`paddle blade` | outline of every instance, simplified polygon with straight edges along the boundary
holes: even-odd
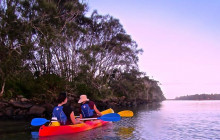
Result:
[[[123,110],[125,111],[121,111],[117,113],[122,117],[133,117],[133,115],[134,115],[132,111],[128,110]]]
[[[50,121],[44,118],[34,118],[33,120],[32,118],[31,125],[34,126],[39,126],[45,124],[47,122],[48,122]]]
[[[116,113],[111,113],[104,115],[96,119],[100,119],[104,121],[113,121],[114,122],[122,120],[121,119],[120,115]]]
[[[110,108],[101,112],[102,114],[103,115],[111,113],[114,113],[114,110]]]

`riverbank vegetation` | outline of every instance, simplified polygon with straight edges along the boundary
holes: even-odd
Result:
[[[92,99],[98,100],[105,98],[125,97],[129,99],[139,99],[156,100],[161,101],[165,99],[157,81],[151,79],[144,73],[139,71],[138,64],[138,57],[143,51],[139,49],[137,43],[126,32],[118,20],[109,15],[101,15],[95,10],[90,17],[85,16],[88,6],[84,3],[77,0],[2,0],[0,4],[0,83],[1,87],[0,92],[0,97],[8,100],[20,95],[28,99],[33,99],[48,102],[53,102],[60,91],[66,91],[71,95],[87,94]]]
[[[176,96],[175,100],[220,100],[220,94],[196,94],[194,95],[190,95],[177,97]]]

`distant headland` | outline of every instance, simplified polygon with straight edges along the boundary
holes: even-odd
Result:
[[[189,95],[177,97],[176,96],[175,100],[220,100],[220,94],[196,94],[194,95]]]

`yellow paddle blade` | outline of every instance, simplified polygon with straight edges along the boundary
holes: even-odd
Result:
[[[102,114],[103,115],[111,113],[114,113],[114,110],[110,108],[101,112]]]
[[[118,114],[122,117],[133,117],[133,112],[129,110],[126,110],[118,112]]]

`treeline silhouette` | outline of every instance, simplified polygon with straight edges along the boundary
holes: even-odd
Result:
[[[196,94],[194,95],[190,95],[177,97],[176,96],[175,100],[220,100],[220,94]]]
[[[130,99],[141,99],[145,98],[151,100],[155,98],[158,93],[163,100],[165,98],[156,80],[150,79],[145,73],[140,71],[138,64],[139,56],[143,51],[125,30],[119,20],[109,15],[100,15],[97,11],[93,11],[90,16],[85,16],[89,6],[82,1],[76,0],[9,0],[11,1],[3,0],[0,3],[0,98],[10,99],[22,94],[25,98],[32,98],[50,102],[56,99],[59,92],[64,91],[77,96],[83,94],[87,94],[92,99],[99,99],[125,96]]]

